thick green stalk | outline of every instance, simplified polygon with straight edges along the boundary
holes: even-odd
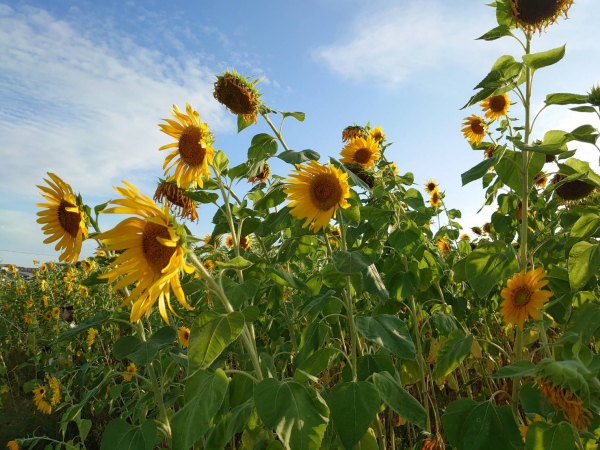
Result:
[[[431,424],[430,409],[428,391],[425,374],[425,362],[423,357],[421,341],[421,336],[419,328],[417,307],[414,296],[410,296],[410,310],[413,322],[413,332],[414,332],[417,350],[417,361],[419,369],[423,394],[422,399],[427,415],[427,431],[431,432]]]

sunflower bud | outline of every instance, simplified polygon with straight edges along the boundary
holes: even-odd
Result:
[[[592,105],[598,107],[600,107],[600,85],[595,85],[597,86],[592,87],[591,91],[588,94],[587,101]]]

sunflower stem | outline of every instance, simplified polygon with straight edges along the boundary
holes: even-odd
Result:
[[[269,125],[272,130],[286,151],[290,151],[284,140],[281,134],[274,125],[266,113],[261,113],[261,115]]]

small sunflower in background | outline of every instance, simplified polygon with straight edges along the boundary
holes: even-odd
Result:
[[[182,289],[179,277],[182,272],[190,274],[194,272],[194,268],[186,264],[184,256],[187,251],[185,239],[185,231],[170,214],[167,208],[158,207],[150,198],[141,193],[131,184],[124,182],[125,186],[114,188],[123,198],[110,201],[109,207],[102,213],[131,214],[137,216],[125,219],[111,230],[99,234],[96,238],[102,241],[107,251],[122,252],[110,266],[108,272],[101,276],[111,283],[116,282],[112,290],[117,290],[132,284],[136,286],[122,304],[133,302],[130,320],[135,323],[144,315],[149,313],[154,304],[158,302],[159,312],[164,321],[168,324],[167,308],[175,315],[171,302],[171,289],[183,308],[191,310]]]
[[[175,148],[166,158],[163,167],[166,176],[174,166],[175,173],[169,177],[167,181],[176,181],[177,186],[186,189],[190,188],[203,187],[203,178],[210,179],[210,172],[209,167],[212,163],[215,151],[213,147],[213,138],[206,123],[201,122],[199,114],[186,102],[186,114],[182,113],[177,106],[173,104],[172,116],[177,120],[163,119],[167,124],[159,124],[161,131],[177,140],[161,147],[158,151]]]
[[[442,253],[446,253],[450,251],[451,249],[447,236],[443,236],[442,238],[436,240],[436,244]]]
[[[187,348],[188,346],[190,334],[190,329],[184,326],[180,326],[178,330],[178,337],[182,348]]]
[[[462,240],[469,240],[471,239],[469,235],[465,233],[466,234],[462,234],[459,239]]]
[[[95,343],[97,335],[97,331],[93,328],[89,328],[87,332],[87,335],[86,344],[90,347]]]
[[[354,126],[349,126],[345,128],[342,132],[342,142],[348,142],[354,139],[359,138],[364,138],[368,136],[364,128],[357,125],[352,125]]]
[[[461,130],[466,138],[469,139],[470,143],[474,145],[479,145],[483,140],[485,136],[487,131],[487,127],[482,118],[476,115],[471,115],[470,117],[466,118],[464,123],[463,121],[463,126],[464,126]]]
[[[338,208],[347,209],[350,205],[346,199],[350,197],[350,188],[348,184],[348,174],[330,165],[325,166],[315,161],[311,161],[304,165],[296,165],[297,169],[293,171],[289,178],[285,180],[287,184],[284,190],[289,200],[290,214],[300,220],[306,219],[303,227],[311,226],[314,231],[318,231],[327,227],[331,218],[335,218]]]
[[[438,190],[438,184],[435,180],[431,179],[425,183],[425,192],[429,193],[427,194],[431,194],[435,191]]]
[[[367,167],[371,168],[375,167],[375,162],[380,159],[380,148],[377,141],[370,136],[365,138],[359,137],[352,140],[342,149],[341,154],[342,158],[339,160],[343,163],[360,165],[362,168]]]
[[[60,314],[61,311],[59,307],[55,307],[51,309],[51,314],[53,318],[58,318]]]
[[[210,259],[208,259],[202,262],[203,265],[206,270],[211,270],[217,267],[214,261]]]
[[[36,214],[40,216],[36,221],[41,224],[44,234],[51,236],[44,240],[44,245],[59,240],[54,249],[61,252],[59,261],[72,264],[76,262],[81,251],[82,241],[88,237],[88,232],[85,215],[82,207],[78,206],[78,200],[70,186],[53,173],[48,172],[49,179],[44,179],[48,186],[38,185],[42,196],[50,203],[39,203],[35,205],[44,209]]]
[[[546,184],[547,184],[548,178],[547,174],[542,171],[535,175],[534,179],[534,183],[537,188],[545,188]]]
[[[129,366],[125,369],[126,373],[124,374],[123,375],[124,381],[131,381],[135,373],[137,373],[137,369],[136,365],[132,362],[130,362]]]
[[[262,171],[258,174],[254,176],[248,177],[248,182],[255,183],[263,183],[267,181],[270,175],[270,168],[269,164],[265,162]]]
[[[251,241],[249,237],[247,236],[244,236],[240,237],[240,248],[244,249],[242,250],[247,250],[251,245]]]
[[[441,202],[441,196],[438,190],[436,188],[431,194],[429,201],[431,207],[437,209],[439,206]]]
[[[370,130],[369,134],[377,143],[381,143],[382,142],[386,139],[386,135],[384,134],[381,126],[378,126]]]
[[[546,273],[542,267],[540,267],[532,271],[527,272],[521,271],[508,280],[507,285],[501,292],[501,296],[504,300],[501,304],[501,314],[506,324],[517,324],[522,331],[524,323],[531,317],[535,320],[540,320],[540,310],[553,294],[551,291],[541,289],[549,283],[549,280],[545,280]]]
[[[50,312],[46,312],[43,317],[46,321],[50,321],[52,318],[52,313]]]
[[[228,110],[234,114],[242,116],[246,122],[250,122],[257,123],[257,116],[259,108],[261,95],[255,87],[262,79],[251,81],[232,70],[225,72],[221,75],[217,76],[217,80],[214,84],[214,89],[213,96],[217,101],[225,106]]]
[[[198,221],[198,215],[195,202],[189,197],[185,196],[185,189],[179,187],[175,184],[164,180],[160,180],[153,198],[158,203],[166,202],[171,212],[175,213],[182,219],[187,219],[191,221]]]
[[[507,115],[510,104],[509,98],[508,94],[504,93],[496,96],[492,96],[480,103],[480,106],[483,107],[485,113],[485,117],[493,121],[501,118]]]
[[[511,13],[514,20],[520,28],[528,32],[541,31],[546,29],[550,25],[557,22],[558,18],[562,15],[567,15],[568,11],[573,4],[575,0],[510,0]]]
[[[484,151],[484,159],[489,159],[493,157],[495,152],[497,148],[495,145],[490,145],[492,146],[488,146]]]
[[[545,422],[545,421],[540,415],[536,413],[534,417],[534,420],[530,420],[527,416],[526,418],[527,424],[520,425],[519,427],[519,431],[521,435],[523,442],[526,442],[526,436],[530,425],[535,422]],[[549,420],[548,423],[552,423]]]
[[[232,235],[230,234],[226,237],[225,242],[225,244],[228,248],[232,249],[234,246],[234,240]]]

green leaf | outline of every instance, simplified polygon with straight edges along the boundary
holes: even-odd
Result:
[[[544,422],[534,422],[528,427],[526,438],[526,450],[575,450],[575,438],[572,427],[568,423],[564,422],[555,425]]]
[[[236,406],[228,414],[223,417],[210,433],[206,439],[205,450],[222,450],[226,447],[227,443],[234,435],[243,431],[246,426],[254,408],[254,401],[252,399],[244,403]],[[241,376],[244,378],[249,378]]]
[[[588,281],[591,277],[595,275],[600,267],[600,248],[599,244],[593,244],[583,241],[574,245],[569,254],[568,262],[569,280],[572,290],[580,290]]]
[[[242,131],[244,129],[254,124],[253,120],[252,119],[246,120],[242,114],[238,114],[237,117],[237,123],[238,133]]]
[[[372,355],[366,354],[368,355],[361,356],[357,358],[357,381],[366,381],[375,373],[386,372],[393,373],[397,372],[389,355],[381,354]],[[350,365],[345,365],[342,371],[342,380],[348,382],[352,381],[352,369]],[[403,360],[407,362],[411,360]]]
[[[229,163],[229,161],[227,157],[223,151],[219,150],[218,150],[214,156],[213,161],[213,169],[214,167],[217,172],[222,172],[228,167]]]
[[[331,417],[343,445],[346,450],[353,450],[358,443],[367,431],[369,426],[375,417],[380,408],[381,402],[378,391],[371,383],[362,381],[356,382],[346,382],[337,384],[331,391],[327,397],[327,403],[331,411]]]
[[[317,321],[309,324],[302,332],[298,355],[295,356],[294,361],[295,365],[300,366],[314,352],[321,348],[329,333],[329,327],[320,321]]]
[[[307,150],[298,151],[290,150],[280,153],[277,157],[287,163],[294,165],[303,163],[312,160],[318,161],[320,158],[320,154],[312,150],[306,149]]]
[[[338,251],[333,254],[333,262],[336,269],[342,274],[347,275],[357,274],[363,271],[369,264],[359,252],[350,252]]]
[[[523,56],[523,62],[529,67],[535,70],[552,65],[560,61],[564,57],[565,53],[566,45],[550,50],[542,52],[524,55]]]
[[[262,198],[255,203],[254,207],[258,210],[267,210],[276,206],[284,202],[286,198],[286,194],[284,192],[285,184],[280,182],[275,182],[269,189]]]
[[[410,394],[387,372],[373,374],[373,383],[377,389],[382,400],[393,410],[403,418],[423,429],[427,429],[427,414],[423,406]]]
[[[126,336],[118,340],[115,344],[113,350],[114,356],[119,360],[127,358],[139,365],[151,363],[159,349],[176,341],[177,333],[171,326],[165,326],[157,331],[146,341],[142,341],[138,338],[134,336]]]
[[[520,153],[506,150],[502,158],[495,167],[496,172],[502,181],[504,183],[514,190],[519,195],[521,195],[523,179],[522,176],[522,156]],[[533,155],[529,167],[528,173],[529,187],[533,184],[534,177],[541,171],[545,162],[545,156],[541,152]]]
[[[366,316],[358,316],[355,320],[358,331],[364,338],[378,345],[393,354],[401,358],[414,360],[416,357],[415,347],[407,327],[403,321],[397,317],[386,314],[382,314],[374,317]]]
[[[597,232],[600,227],[600,215],[596,213],[591,213],[587,214],[583,214],[575,223],[572,227],[571,231],[570,238],[576,241],[586,240]]]
[[[512,249],[502,242],[496,242],[485,246],[480,246],[466,257],[465,270],[465,274],[469,283],[480,297],[484,297],[500,282],[508,278],[518,271],[518,263],[515,255]]]
[[[399,228],[390,234],[389,238],[389,242],[392,247],[400,253],[411,255],[421,244],[424,240],[423,232],[420,229],[414,222],[408,221]]]
[[[277,153],[278,145],[276,139],[272,136],[265,133],[261,133],[254,136],[251,142],[251,146],[248,150],[248,160],[263,160]]]
[[[367,268],[363,274],[362,283],[363,289],[367,292],[385,301],[385,300],[389,299],[389,293],[375,265],[371,263]]]
[[[281,115],[282,113],[283,118],[289,117],[293,117],[299,121],[299,122],[303,122],[305,119],[305,113],[301,112],[284,112],[280,111]]]
[[[243,270],[250,267],[254,264],[240,256],[238,256],[227,262],[221,261],[217,261],[218,267],[224,269],[230,269]]]
[[[101,450],[152,450],[154,447],[154,443],[157,433],[157,428],[154,420],[146,420],[139,426],[133,426],[123,419],[117,418],[109,422],[104,431],[101,443]]]
[[[229,380],[226,375],[220,368],[213,373],[203,370],[197,372],[186,381],[184,395],[185,405],[174,414],[170,419],[172,430],[172,450],[187,450],[208,431],[211,422],[221,406],[226,394]]]
[[[83,321],[77,326],[75,328],[71,328],[64,332],[59,335],[50,345],[54,345],[57,343],[67,340],[83,331],[93,327],[97,327],[103,323],[110,319],[110,313],[107,311],[102,311],[92,317],[88,318]]]
[[[595,302],[588,301],[576,309],[571,318],[569,325],[568,330],[576,333],[580,335],[583,342],[590,342],[591,337],[595,335],[597,329],[600,328],[600,305]]]
[[[444,377],[454,371],[469,353],[473,343],[473,335],[465,336],[465,334],[462,330],[458,329],[453,331],[438,352],[437,361],[432,374],[433,378],[436,379]]]
[[[592,113],[596,113],[596,109],[594,107],[590,106],[579,106],[581,107],[577,107],[569,108],[573,111],[577,112]]]
[[[529,375],[535,372],[536,366],[535,364],[528,360],[522,360],[509,365],[503,367],[490,376],[493,378],[503,378],[520,377],[524,376]]]
[[[331,358],[336,353],[333,349],[327,348],[323,348],[318,350],[303,361],[297,368],[294,374],[294,381],[301,383],[307,382],[309,378],[299,371],[307,373],[314,376],[317,376],[328,367]]]
[[[564,93],[557,93],[553,94],[547,94],[545,102],[548,105],[564,105],[579,104],[583,104],[587,103],[587,95],[576,94]]]
[[[319,450],[329,420],[329,409],[324,401],[314,389],[305,387],[298,383],[292,381],[282,382],[272,378],[263,379],[256,387],[254,394],[254,400],[259,417],[268,428],[276,430],[278,436],[288,450]]]
[[[488,172],[490,167],[497,165],[497,158],[493,157],[482,161],[467,171],[461,174],[462,186],[464,186],[469,183],[475,180],[482,178]]]
[[[188,353],[188,361],[192,370],[199,369],[204,369],[211,365],[218,357],[224,349],[240,335],[243,329],[245,322],[245,318],[243,314],[239,312],[232,312],[228,314],[219,314],[213,311],[209,311],[201,314],[192,325],[189,342]]]
[[[189,198],[200,203],[207,204],[216,202],[220,196],[218,194],[204,191],[187,191],[183,194]]]
[[[512,36],[509,26],[501,25],[489,31],[476,40],[482,40],[491,41],[507,36]]]

